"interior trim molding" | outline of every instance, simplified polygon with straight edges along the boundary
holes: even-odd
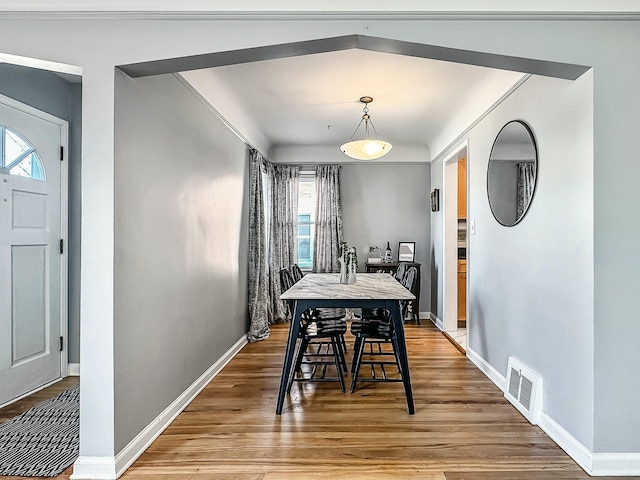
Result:
[[[79,457],[74,464],[71,480],[114,480],[120,477],[149,446],[173,421],[223,368],[227,365],[248,342],[248,338],[245,334],[163,411],[151,422],[114,457]]]
[[[538,426],[552,439],[582,468],[591,475],[593,475],[592,470],[593,455],[591,451],[546,413],[543,410],[540,414],[540,419]]]
[[[638,11],[585,12],[553,11],[542,12],[538,11],[507,12],[491,11],[484,12],[476,11],[368,11],[364,12],[354,11],[311,11],[307,12],[295,11],[236,11],[191,10],[173,11],[109,10],[103,8],[99,10],[80,10],[71,8],[54,10],[50,9],[28,10],[17,9],[0,12],[0,18],[10,20],[118,20],[151,21],[163,20],[188,21],[219,20],[263,20],[274,21],[337,20],[434,21],[468,20],[475,21],[493,21],[497,20],[520,21],[619,21],[640,20],[640,15]]]
[[[444,331],[444,325],[442,320],[438,318],[436,314],[432,312],[430,312],[430,314],[429,318],[432,322],[440,331]]]
[[[366,35],[355,34],[340,36],[216,52],[119,65],[117,67],[133,78],[238,64],[355,49],[435,60],[439,60],[545,76],[573,80],[578,78],[591,68],[588,66],[475,51]]]
[[[467,344],[467,358],[472,361],[481,372],[483,373],[504,393],[506,389],[506,377],[499,372]]]
[[[582,468],[591,476],[640,476],[640,453],[594,453],[569,432],[560,425],[549,415],[542,411],[540,415],[539,427]],[[504,393],[506,389],[506,378],[487,362],[476,352],[467,346],[467,357]]]
[[[590,474],[594,476],[640,476],[640,453],[594,453],[592,456],[592,468]]]
[[[455,154],[457,150],[464,148],[463,144],[471,131],[476,126],[508,98],[514,93],[527,81],[532,77],[532,74],[525,74],[499,98],[483,113],[466,128],[438,154],[433,157],[430,163],[433,164],[438,161],[444,159],[448,159],[451,155]]]
[[[80,364],[78,363],[68,363],[67,370],[67,375],[70,376],[79,376],[80,374]]]
[[[114,457],[104,457],[80,456],[73,465],[73,472],[70,477],[70,480],[112,480],[116,479],[115,465],[115,461]]]

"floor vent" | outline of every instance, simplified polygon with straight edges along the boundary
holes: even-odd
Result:
[[[508,357],[507,387],[504,395],[532,424],[537,425],[542,407],[542,378],[535,372],[524,365],[514,357]]]

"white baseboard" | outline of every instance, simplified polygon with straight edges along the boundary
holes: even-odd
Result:
[[[504,393],[506,389],[506,378],[491,365],[483,359],[480,355],[467,345],[467,358],[472,361],[480,371],[481,371]]]
[[[70,376],[80,376],[80,364],[78,363],[68,363],[67,368],[67,375]]]
[[[73,472],[69,480],[107,480],[116,479],[115,461],[113,457],[97,457],[81,456],[73,463]]]
[[[248,342],[246,335],[239,340],[162,412],[150,423],[114,457],[79,457],[74,466],[71,480],[114,480],[120,477],[131,465],[189,404],[204,388]]]
[[[640,476],[640,453],[594,453],[592,456],[592,467],[589,474],[595,476]]]
[[[437,315],[432,312],[430,312],[430,316],[429,317],[434,324],[439,330],[443,331],[444,329],[444,325],[442,320],[437,317]]]
[[[540,415],[538,426],[583,469],[591,476],[640,476],[640,453],[593,453],[577,439],[543,411]],[[467,346],[467,357],[504,393],[506,389],[506,378],[501,374],[472,349]]]
[[[541,411],[538,426],[583,469],[592,476],[592,461],[593,453],[572,435],[548,415]]]

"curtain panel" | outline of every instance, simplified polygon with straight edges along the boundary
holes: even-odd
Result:
[[[297,219],[298,205],[298,189],[299,167],[287,165],[269,165],[268,174],[271,196],[270,202],[271,212],[269,239],[269,290],[271,307],[273,314],[272,322],[283,322],[289,320],[290,316],[286,303],[280,300],[281,290],[279,275],[280,269],[284,268],[289,269],[292,264],[297,263],[297,239],[298,223]]]
[[[517,195],[516,218],[520,219],[526,210],[531,200],[535,183],[535,164],[532,162],[522,162],[517,164],[518,171],[517,178]]]
[[[248,290],[250,326],[248,336],[249,342],[255,342],[266,338],[270,335],[269,325],[270,313],[268,268],[267,263],[267,251],[266,242],[267,238],[263,192],[264,188],[262,180],[262,173],[266,167],[266,162],[259,152],[251,149],[250,156],[250,195],[249,218],[249,250],[248,254],[249,274]]]
[[[339,272],[340,268],[338,261],[340,254],[340,244],[343,239],[342,218],[340,196],[340,165],[321,165],[316,167],[316,184],[317,200],[316,209],[313,269],[318,273],[324,273]]]

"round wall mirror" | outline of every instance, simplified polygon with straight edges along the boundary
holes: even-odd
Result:
[[[487,177],[487,188],[490,207],[495,219],[504,226],[514,226],[522,220],[528,210],[532,200],[536,185],[538,164],[537,148],[533,134],[528,125],[521,121],[511,121],[502,128],[495,139],[489,158]]]

